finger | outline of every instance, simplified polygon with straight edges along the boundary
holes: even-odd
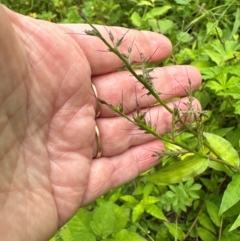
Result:
[[[122,43],[119,47],[120,52],[125,54],[129,54],[128,51],[129,47],[132,47],[131,59],[138,62],[142,62],[141,58],[140,53],[147,59],[151,57],[151,62],[154,62],[162,60],[166,58],[170,55],[172,48],[170,41],[164,36],[160,34],[152,32],[147,31],[143,31],[131,30],[125,28],[119,27],[112,27],[96,26],[103,36],[110,43],[109,32],[114,36],[114,42],[120,39],[124,36],[124,39]],[[109,53],[108,49],[104,43],[98,38],[94,36],[90,36],[85,34],[85,30],[93,30],[89,25],[85,24],[78,25],[74,24],[74,25],[68,24],[70,25],[60,25],[65,29],[66,33],[71,34],[72,38],[77,42],[82,49],[86,56],[90,64],[92,71],[92,75],[96,75],[103,74],[115,71],[119,68],[123,66],[122,62],[114,53]]]
[[[160,152],[164,150],[164,146],[162,142],[156,140],[139,146],[130,148],[127,151],[120,155],[109,158],[103,158],[97,159],[93,161],[91,167],[91,171],[88,184],[83,201],[82,205],[85,205],[94,200],[108,191],[129,181],[135,178],[141,173],[145,171],[153,166],[158,163],[159,157],[153,156],[154,152],[158,151]]]
[[[151,95],[147,95],[147,91],[142,84],[137,81],[129,72],[123,71],[94,77],[93,82],[97,90],[99,98],[114,106],[118,106],[122,103],[124,108],[125,113],[133,112],[137,107],[137,106],[141,108],[150,106],[156,103],[156,99]],[[154,87],[160,94],[160,99],[165,100],[174,97],[178,97],[186,95],[190,87],[193,90],[197,89],[201,83],[201,75],[199,71],[195,68],[191,66],[170,66],[168,67],[158,68],[154,69],[152,74]],[[104,105],[101,105],[101,117],[111,117],[117,115],[111,109]]]
[[[114,117],[112,118],[100,118],[96,120],[101,136],[102,148],[103,150],[102,155],[106,157],[107,156],[111,156],[118,155],[122,153],[132,146],[140,145],[148,142],[154,140],[154,136],[149,134],[145,134],[144,131],[140,131],[138,127],[134,125],[124,118],[122,117]],[[152,126],[156,126],[156,133],[161,135],[170,131],[172,127],[172,114],[167,111],[163,106],[156,106],[149,109],[143,109],[142,112],[146,112],[146,119],[147,123],[151,123]],[[189,107],[185,104],[190,102],[188,98],[184,98],[179,101],[177,101],[167,104],[171,109],[176,108],[187,111]],[[196,110],[200,110],[200,106],[199,102],[195,99],[192,103],[192,108]],[[137,114],[136,113],[132,113],[128,115],[131,117]]]

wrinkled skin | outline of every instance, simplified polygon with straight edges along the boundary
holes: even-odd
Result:
[[[157,163],[157,158],[152,156],[153,152],[163,150],[163,144],[149,135],[141,134],[138,129],[124,119],[117,116],[105,106],[101,106],[101,116],[95,120],[97,102],[91,87],[91,83],[95,84],[100,98],[118,106],[122,101],[126,111],[131,115],[138,107],[143,110],[155,103],[154,99],[145,95],[146,92],[127,71],[115,72],[122,64],[115,55],[98,50],[107,50],[98,38],[84,35],[84,29],[89,29],[88,25],[58,25],[29,18],[15,13],[0,5],[0,153],[0,240],[9,241],[42,241],[47,240],[74,215],[78,208],[92,201],[111,189],[132,179]],[[185,96],[189,77],[195,90],[200,85],[201,76],[195,68],[188,66],[172,66],[154,69],[154,85],[162,94],[163,99],[176,96]],[[140,61],[138,49],[148,58],[152,55],[152,61],[158,61],[168,57],[171,51],[171,44],[167,38],[159,34],[132,30],[127,33],[125,41],[121,47],[123,53],[134,40],[132,58]],[[170,130],[171,117],[166,110],[158,106],[148,111],[147,118],[157,125],[158,132],[162,134]],[[93,159],[97,152],[95,130],[96,123],[100,130],[103,148],[103,158]],[[111,30],[116,39],[121,37],[128,30],[114,26]],[[168,104],[174,106],[184,109],[187,98],[183,98],[178,102]],[[107,39],[108,37],[105,27],[97,26]],[[195,99],[194,104],[195,108],[201,108]]]

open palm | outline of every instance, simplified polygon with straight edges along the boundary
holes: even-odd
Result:
[[[124,98],[126,110],[130,113],[135,111],[137,107],[146,108],[154,103],[154,99],[146,96],[144,91],[131,75],[125,71],[115,72],[122,64],[116,57],[109,53],[98,51],[107,49],[97,38],[83,35],[84,29],[90,28],[85,25],[58,25],[25,17],[12,12],[0,5],[0,135],[0,240],[46,240],[52,236],[56,230],[72,217],[79,207],[88,203],[109,190],[130,180],[157,163],[157,158],[152,156],[153,150],[160,150],[164,148],[162,143],[146,135],[136,135],[136,128],[123,119],[117,116],[105,107],[101,107],[101,116],[95,120],[97,104],[91,86],[91,82],[95,84],[100,97],[114,104],[120,104]],[[201,77],[194,68],[178,66],[156,69],[155,87],[163,93],[163,98],[184,95],[188,80],[187,75],[191,79],[194,89],[199,86]],[[166,58],[171,53],[171,44],[164,36],[148,32],[131,31],[127,34],[126,41],[121,47],[123,51],[134,42],[141,50],[146,58],[151,56],[155,50],[159,47],[151,60],[156,61]],[[171,119],[165,110],[160,107],[153,107],[150,113],[152,120],[157,119],[159,133],[166,133],[171,125]],[[93,159],[97,152],[96,147],[95,125],[99,126],[103,147],[103,158]],[[128,30],[116,27],[111,30],[116,38],[120,38]],[[137,47],[133,52],[132,59],[140,60]],[[99,26],[100,30],[108,37],[105,29]],[[180,104],[184,109],[184,98]],[[196,109],[198,104],[196,100]]]

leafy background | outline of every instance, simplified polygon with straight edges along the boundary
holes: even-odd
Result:
[[[78,14],[79,10],[83,11],[87,18],[92,23],[107,25],[115,25],[143,30],[149,30],[165,34],[172,42],[174,47],[172,57],[158,65],[185,64],[191,64],[195,66],[201,71],[203,78],[203,83],[200,89],[194,94],[200,101],[207,114],[202,126],[196,126],[204,129],[205,137],[226,163],[211,162],[209,166],[203,168],[206,161],[198,158],[185,158],[191,165],[191,169],[178,163],[175,173],[170,175],[168,169],[164,174],[160,165],[152,169],[147,173],[154,178],[146,178],[146,174],[119,188],[113,190],[86,207],[80,209],[77,213],[63,228],[59,230],[51,240],[68,241],[145,241],[199,240],[206,241],[238,241],[240,236],[240,176],[239,172],[240,106],[240,49],[239,38],[240,16],[240,4],[238,0],[111,0],[107,1],[97,0],[73,1],[75,0],[33,0],[29,1],[21,0],[2,0],[1,3],[18,12],[36,18],[54,22],[75,23],[84,23]],[[174,161],[174,156],[163,156],[163,162]],[[182,135],[180,141],[186,142],[190,136]],[[229,168],[227,164],[234,164],[234,168]],[[183,177],[186,181],[182,182]]]

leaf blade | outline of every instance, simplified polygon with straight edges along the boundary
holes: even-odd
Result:
[[[206,158],[195,155],[194,155],[186,157],[184,160],[172,164],[168,166],[163,168],[155,173],[145,177],[146,180],[149,181],[159,184],[172,184],[181,182],[186,181],[193,177],[198,175],[205,171],[208,168],[209,164],[209,160]]]

